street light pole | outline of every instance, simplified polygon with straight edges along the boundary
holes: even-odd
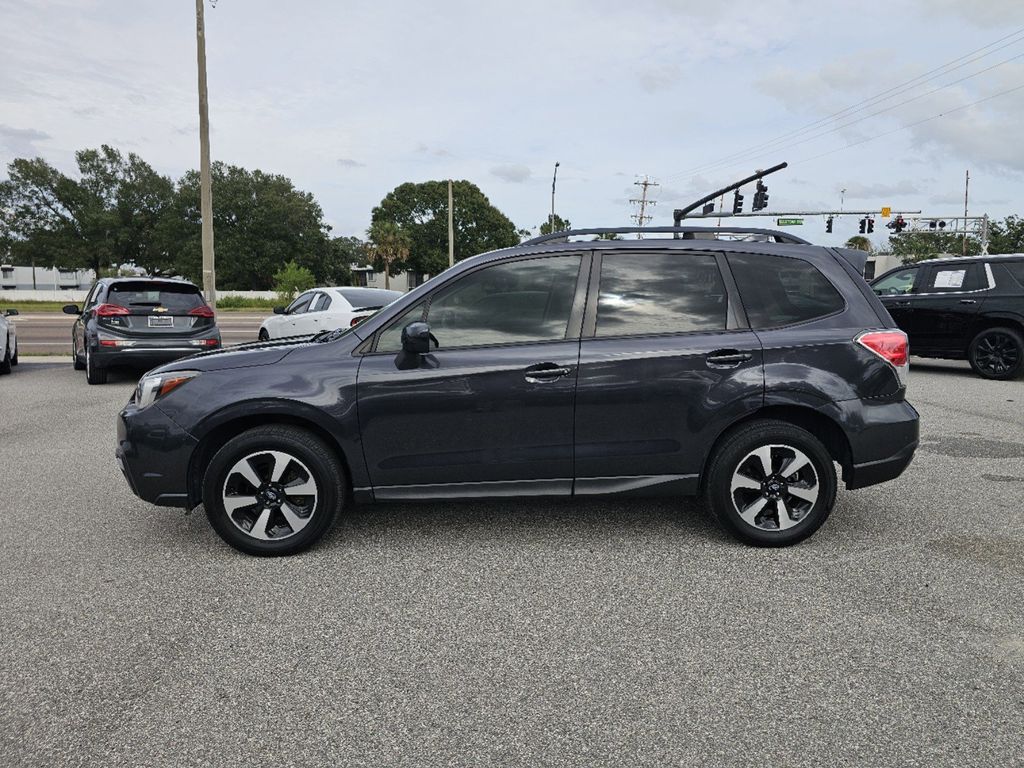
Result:
[[[203,287],[207,300],[211,306],[216,307],[216,284],[215,275],[210,158],[208,100],[205,42],[204,0],[196,0],[196,19],[200,144],[201,228]]]
[[[557,160],[554,165],[554,169],[552,185],[551,208],[550,220],[551,232],[555,232],[555,192],[557,176],[557,170],[560,164]]]

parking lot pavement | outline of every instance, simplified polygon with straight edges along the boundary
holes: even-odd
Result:
[[[831,518],[811,540],[787,550],[758,550],[738,545],[717,530],[696,502],[665,500],[433,504],[352,508],[322,545],[298,557],[263,561],[238,554],[218,540],[201,515],[156,508],[135,499],[113,465],[114,416],[135,383],[128,375],[94,388],[64,363],[28,361],[0,381],[0,575],[5,601],[0,627],[0,763],[19,766],[120,765],[556,766],[789,765],[1007,766],[1021,763],[1024,736],[1024,382],[984,382],[959,363],[918,364],[911,371],[911,399],[922,414],[922,446],[911,468],[896,482],[840,496]]]
[[[15,318],[20,353],[26,355],[71,355],[71,328],[75,321],[75,317],[53,312],[35,312],[21,314]],[[223,342],[228,345],[257,340],[260,324],[270,313],[220,312],[216,319],[221,330]]]

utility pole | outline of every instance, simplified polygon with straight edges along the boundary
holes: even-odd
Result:
[[[550,222],[550,229],[552,233],[555,231],[555,194],[557,175],[557,171],[560,163],[556,161],[554,165],[554,168],[552,184],[551,205]]]
[[[212,307],[216,307],[216,288],[214,254],[212,197],[211,182],[208,100],[205,42],[204,0],[196,0],[196,18],[200,143],[201,226],[201,234],[203,269],[203,287],[207,300]]]
[[[965,171],[965,187],[964,210],[964,217],[966,221],[968,214],[968,200],[969,178],[969,169]],[[967,257],[967,235],[965,231],[962,246],[962,255]]]
[[[637,214],[631,214],[631,219],[635,220],[640,228],[644,227],[646,222],[651,220],[654,216],[646,214],[646,209],[648,205],[656,205],[657,201],[652,199],[648,199],[648,189],[651,187],[659,187],[658,183],[650,180],[646,174],[643,180],[634,182],[635,185],[642,188],[642,193],[640,198],[630,199],[629,203],[640,206]],[[638,239],[642,239],[642,233],[638,233]]]
[[[454,266],[454,236],[453,213],[453,182],[449,178],[448,183],[448,239],[449,267]]]

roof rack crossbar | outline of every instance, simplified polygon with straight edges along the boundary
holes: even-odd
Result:
[[[574,229],[550,233],[525,241],[520,245],[534,245],[548,242],[566,240],[570,237],[586,235],[621,234],[659,234],[692,235],[704,233],[729,234],[754,234],[772,237],[780,243],[809,245],[809,241],[789,233],[771,229],[728,226],[659,226],[655,227],[617,227]]]

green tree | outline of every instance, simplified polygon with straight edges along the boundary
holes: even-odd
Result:
[[[390,276],[392,272],[401,270],[409,259],[412,240],[409,234],[395,223],[388,221],[377,221],[371,225],[367,233],[369,238],[366,248],[366,252],[375,269],[383,271],[385,278],[385,288],[390,289]]]
[[[405,183],[390,191],[372,213],[372,223],[391,222],[408,234],[410,241],[409,257],[394,267],[429,274],[436,274],[448,267],[447,181],[430,181],[421,183]],[[487,251],[519,244],[516,228],[512,221],[493,205],[477,186],[468,181],[460,180],[453,183],[454,252],[456,261]]]
[[[552,219],[550,215],[546,221],[540,225],[539,230],[542,235],[571,229],[571,225],[570,221],[555,214],[553,219],[554,223],[554,229],[552,226]]]
[[[847,248],[856,249],[871,253],[874,249],[870,239],[861,235],[854,235],[847,240],[843,245]]]
[[[906,263],[914,262],[945,254],[961,255],[963,247],[963,235],[940,233],[913,233],[890,236],[889,243],[892,253]],[[974,255],[980,253],[980,242],[970,235],[967,240],[968,246],[967,255]]]
[[[328,272],[325,282],[334,285],[351,285],[351,264],[364,264],[366,257],[366,245],[359,237],[342,236],[334,238],[331,242],[331,254]]]
[[[1013,253],[1024,253],[1024,219],[1015,215],[1010,215],[1001,222],[993,221],[989,223],[989,251],[994,254]]]
[[[212,190],[214,205],[215,254],[218,287],[228,290],[266,290],[272,288],[275,273],[289,260],[311,271],[317,282],[332,282],[338,272],[335,252],[329,238],[329,227],[324,223],[322,211],[310,193],[297,190],[288,178],[217,162],[212,165]],[[178,245],[175,262],[179,271],[196,281],[201,278],[201,243],[198,171],[188,171],[180,181],[178,187],[178,211],[167,237]]]
[[[273,275],[274,289],[277,293],[279,301],[286,305],[292,302],[297,294],[310,289],[316,285],[315,277],[310,270],[297,264],[294,260],[290,260]]]

